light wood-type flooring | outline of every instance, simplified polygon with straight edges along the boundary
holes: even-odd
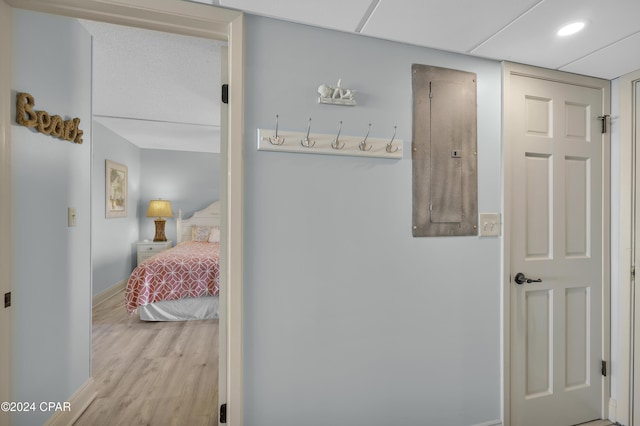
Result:
[[[173,425],[178,426],[217,425],[218,383],[218,320],[171,322],[141,322],[137,315],[128,315],[124,305],[124,293],[119,293],[93,309],[93,377],[97,386],[97,397],[73,425],[80,426],[148,425],[153,426]]]
[[[93,309],[93,376],[97,386],[98,396],[74,424],[76,426],[115,426],[119,425],[180,426],[217,425],[218,383],[218,320],[174,322],[141,322],[137,315],[129,315],[124,308],[124,293],[119,293]],[[578,426],[607,426],[616,424],[603,419]]]

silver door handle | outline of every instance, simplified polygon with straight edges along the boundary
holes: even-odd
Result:
[[[519,272],[515,275],[514,279],[515,283],[521,285],[521,284],[537,282],[542,282],[542,279],[538,278],[539,279],[535,279],[527,278],[523,273]]]

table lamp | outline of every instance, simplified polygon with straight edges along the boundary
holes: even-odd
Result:
[[[167,241],[165,233],[165,228],[166,220],[163,218],[172,217],[171,203],[167,200],[157,199],[159,200],[150,200],[146,216],[149,217],[156,217],[155,222],[155,232],[154,241]]]

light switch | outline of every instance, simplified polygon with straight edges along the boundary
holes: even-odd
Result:
[[[71,227],[75,227],[76,225],[76,209],[71,207],[69,207],[68,210],[68,226]]]
[[[501,233],[501,215],[498,213],[480,213],[480,223],[479,236],[499,236]]]

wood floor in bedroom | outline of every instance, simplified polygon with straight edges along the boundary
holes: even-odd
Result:
[[[74,424],[78,426],[94,425],[151,425],[217,425],[218,385],[218,320],[171,322],[143,322],[135,315],[129,316],[124,307],[124,294],[121,293],[93,308],[93,377],[97,386],[98,396]]]

